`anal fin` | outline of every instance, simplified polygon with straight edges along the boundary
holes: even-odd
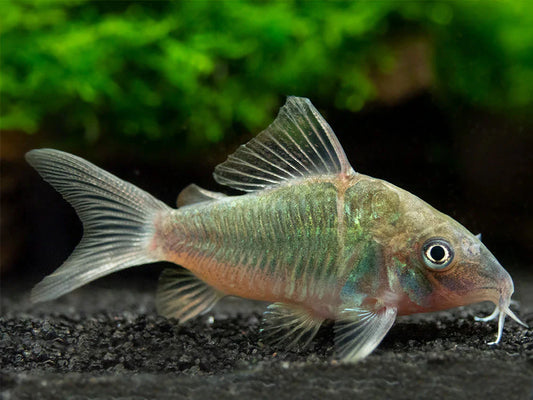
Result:
[[[397,314],[397,308],[385,307],[375,310],[371,310],[360,308],[347,308],[342,311],[335,325],[335,341],[337,353],[341,360],[347,362],[355,362],[369,355],[379,344],[390,329],[394,322]]]
[[[168,318],[177,318],[182,323],[198,315],[208,312],[224,294],[218,291],[206,283],[202,281],[189,271],[183,268],[168,268],[163,271],[159,279],[156,297],[156,308],[158,313]]]
[[[269,305],[263,316],[261,332],[270,343],[275,344],[284,344],[289,348],[293,348],[299,345],[303,347],[307,346],[315,336],[324,320],[324,318],[315,316],[308,310],[298,306],[278,302]]]

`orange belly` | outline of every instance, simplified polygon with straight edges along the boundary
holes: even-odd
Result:
[[[167,258],[173,262],[183,266],[204,282],[215,288],[219,291],[230,296],[236,296],[248,299],[271,302],[280,302],[302,306],[317,316],[324,318],[334,319],[337,308],[340,304],[340,287],[333,285],[324,289],[321,294],[311,291],[308,283],[296,280],[291,280],[291,276],[271,276],[259,268],[251,268],[240,265],[231,265],[200,257],[194,257],[187,254]]]

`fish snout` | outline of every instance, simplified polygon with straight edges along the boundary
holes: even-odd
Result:
[[[494,291],[491,298],[486,299],[491,301],[502,309],[507,308],[510,303],[512,294],[514,293],[514,286],[513,281],[510,275],[490,252],[485,248],[482,254],[485,261],[483,264],[483,270],[481,274],[482,279],[488,280],[490,285],[494,287]]]
[[[503,302],[509,304],[512,295],[514,291],[514,285],[511,276],[503,267],[489,250],[484,245],[480,245],[479,258],[465,263],[463,268],[459,268],[458,273],[464,276],[465,287],[463,289],[467,290],[466,296],[470,298],[471,302],[491,301],[497,306],[503,305]]]
[[[514,292],[514,285],[512,279],[510,275],[502,266],[501,269],[504,272],[498,278],[498,286],[497,288],[499,295],[498,303],[494,303],[501,308],[508,308],[511,301],[511,297]]]
[[[453,268],[441,274],[435,274],[433,275],[437,282],[440,289],[435,291],[435,302],[442,302],[444,306],[449,308],[487,301],[493,302],[498,307],[502,304],[509,303],[514,290],[512,278],[491,253],[487,249],[483,249],[474,259],[470,258],[466,260],[459,261]]]
[[[529,328],[527,324],[520,320],[518,316],[510,309],[511,302],[511,297],[514,291],[513,281],[507,271],[500,266],[500,267],[503,272],[498,278],[498,285],[495,291],[495,295],[499,299],[486,299],[493,301],[496,306],[492,314],[485,317],[475,317],[475,321],[487,322],[496,319],[498,320],[498,329],[496,339],[488,344],[493,345],[498,344],[501,340],[506,316],[510,317],[517,323],[526,328]]]
[[[488,316],[474,318],[478,321],[486,322],[496,319],[498,320],[498,329],[496,339],[488,344],[494,345],[499,343],[502,337],[505,320],[506,315],[510,317],[516,322],[524,327],[529,328],[526,324],[518,318],[510,308],[512,295],[514,292],[514,285],[510,274],[504,269],[490,252],[487,249],[488,256],[480,274],[480,282],[484,296],[477,298],[474,296],[473,300],[478,301],[490,300],[496,305],[494,312]]]

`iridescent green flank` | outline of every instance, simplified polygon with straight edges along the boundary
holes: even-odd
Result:
[[[380,285],[380,251],[376,239],[383,230],[382,225],[393,226],[398,219],[398,195],[378,180],[359,175],[348,188],[336,185],[334,180],[306,180],[260,192],[182,208],[173,212],[171,239],[178,235],[182,238],[178,243],[169,244],[169,251],[177,253],[185,252],[195,259],[195,266],[187,266],[192,270],[196,269],[204,275],[212,268],[229,279],[224,285],[249,286],[252,293],[256,293],[258,298],[271,297],[264,294],[267,288],[261,286],[274,282],[271,294],[300,303],[312,298],[322,298],[326,295],[337,295],[336,306],[342,300],[338,294],[347,281],[351,289],[352,303],[363,293],[374,293]]]
[[[235,284],[248,285],[242,278],[259,274],[279,282],[274,294],[303,299],[306,294],[323,294],[325,288],[335,278],[340,248],[339,235],[339,222],[337,216],[337,190],[331,182],[305,182],[300,184],[283,186],[263,192],[237,197],[230,197],[215,203],[182,208],[175,211],[174,230],[186,235],[176,251],[184,251],[196,255],[203,267],[232,269],[228,275]],[[301,283],[299,293],[295,292],[296,283]],[[262,293],[263,288],[254,288]]]

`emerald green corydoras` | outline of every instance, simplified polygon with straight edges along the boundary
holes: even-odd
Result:
[[[489,300],[497,305],[493,314],[480,320],[499,319],[497,344],[501,338],[506,315],[523,324],[509,308],[514,287],[511,278],[480,240],[457,222],[436,210],[415,196],[387,182],[357,173],[351,166],[331,128],[307,99],[290,96],[275,121],[264,131],[217,166],[214,175],[216,182],[249,193],[239,196],[228,196],[190,185],[179,194],[177,209],[172,209],[140,189],[73,155],[50,149],[33,150],[26,155],[28,162],[74,206],[84,224],[84,236],[68,260],[52,274],[36,285],[32,293],[33,302],[54,299],[104,275],[132,266],[165,260],[184,267],[167,269],[161,275],[156,298],[158,313],[179,319],[180,324],[211,309],[221,297],[230,295],[273,302],[265,312],[262,331],[270,339],[288,346],[310,342],[325,319],[335,320],[335,338],[338,355],[343,361],[353,362],[368,356],[379,344],[399,315],[434,311]]]

